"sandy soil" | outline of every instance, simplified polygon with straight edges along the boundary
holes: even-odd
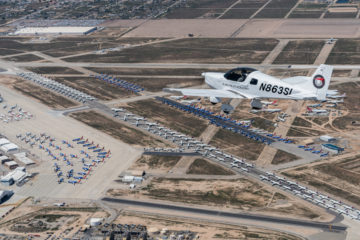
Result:
[[[159,20],[151,20],[124,35],[126,36],[137,37],[184,37],[191,33],[198,37],[230,37],[238,28],[243,27],[236,37],[249,38],[292,38],[296,37],[303,38],[328,38],[332,37],[343,38],[360,37],[359,26],[360,19],[302,19],[302,22],[295,19],[253,19],[249,21],[242,27],[247,20],[240,19],[234,20],[223,19],[218,20],[202,19],[163,19]]]
[[[147,20],[142,19],[132,20],[125,20],[121,19],[123,20],[111,20],[103,22],[100,26],[116,28],[114,27],[126,27],[124,28],[131,27],[135,27],[142,23],[146,21]]]
[[[53,209],[54,210],[45,210],[44,206],[48,204],[34,205],[32,199],[29,199],[5,218],[1,220],[4,222],[24,216],[28,214],[28,219],[34,218],[33,216],[45,214],[74,215],[74,217],[68,218],[63,218],[62,221],[64,221],[61,225],[58,230],[54,231],[46,231],[51,232],[58,237],[61,233],[64,237],[70,237],[76,232],[85,224],[86,224],[89,218],[94,217],[104,218],[107,216],[105,212],[99,211],[95,212],[77,211],[61,211]],[[28,236],[28,233],[20,233],[9,230],[13,224],[10,222],[4,225],[0,229],[0,233],[7,234],[16,234],[24,236]],[[35,233],[40,235],[42,239],[49,235],[45,232],[41,232],[39,233]],[[65,231],[68,233],[63,235]],[[75,205],[71,207],[76,207]],[[51,204],[48,205],[51,206]]]
[[[204,222],[203,221],[195,222],[191,220],[185,220],[174,218],[169,218],[160,216],[142,215],[136,213],[129,212],[125,212],[124,214],[118,217],[115,221],[116,223],[127,224],[139,224],[147,226],[150,235],[155,232],[160,231],[167,229],[169,231],[177,231],[188,230],[196,233],[200,240],[201,239],[249,239],[252,233],[254,237],[257,233],[260,236],[270,240],[273,239],[277,239],[281,238],[281,236],[287,239],[298,239],[295,237],[293,237],[284,233],[280,233],[275,231],[268,230],[251,227],[233,226]]]
[[[329,215],[322,209],[300,200],[292,196],[282,192],[277,194],[270,186],[265,185],[246,179],[223,180],[219,179],[215,180],[199,180],[185,179],[178,181],[175,179],[160,179],[160,181],[155,179],[152,181],[148,181],[151,190],[145,188],[136,192],[123,189],[114,189],[108,192],[109,195],[140,199],[159,199],[168,201],[183,202],[190,204],[210,205],[217,208],[224,209],[232,208],[238,210],[250,211],[254,213],[264,213],[276,216],[285,216],[306,219],[312,218],[312,220],[325,221],[333,220],[333,216]],[[173,197],[180,194],[184,197],[180,199]],[[318,217],[313,218],[316,214]]]
[[[162,19],[160,20],[151,20],[142,25],[126,34],[125,33],[125,37],[187,37],[189,33],[193,33],[195,37],[217,37],[221,38],[229,36],[246,22],[246,20],[223,20],[197,19]]]

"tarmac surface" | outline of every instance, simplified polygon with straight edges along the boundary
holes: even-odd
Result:
[[[150,155],[163,156],[200,156],[202,155],[196,152],[172,152],[156,151],[146,151],[142,154],[146,155]]]
[[[159,203],[145,201],[141,201],[125,199],[113,198],[106,197],[101,199],[104,201],[111,202],[128,205],[132,205],[144,207],[165,209],[181,211],[182,212],[189,212],[201,214],[220,216],[240,218],[244,219],[248,219],[262,221],[266,221],[274,223],[278,223],[296,225],[327,230],[331,227],[333,230],[340,231],[345,231],[348,227],[331,222],[327,223],[298,220],[288,218],[274,217],[270,216],[241,213],[211,210],[203,209],[201,208],[189,207]]]
[[[338,240],[345,239],[347,227],[338,223],[344,218],[335,218],[333,222],[324,223],[285,218],[280,217],[266,216],[254,214],[250,214],[234,211],[231,212],[226,210],[214,210],[214,208],[210,208],[191,206],[177,205],[156,200],[140,201],[139,200],[112,198],[106,197],[101,199],[104,204],[114,207],[118,206],[118,208],[146,213],[152,213],[155,215],[180,216],[199,220],[204,219],[207,221],[211,221],[225,223],[235,223],[238,225],[257,226],[280,230],[294,234],[300,234],[308,239],[326,239],[330,240],[334,239]]]
[[[27,168],[29,172],[33,173],[40,172],[35,178],[21,187],[14,185],[8,188],[14,190],[15,194],[25,197],[32,196],[39,198],[50,196],[56,198],[65,198],[69,196],[76,198],[97,199],[103,195],[122,171],[126,170],[141,154],[141,150],[119,141],[104,133],[79,122],[69,117],[64,116],[35,101],[29,101],[29,98],[18,93],[6,87],[0,86],[1,95],[6,100],[2,105],[6,104],[11,106],[16,104],[34,115],[32,119],[20,121],[15,121],[7,123],[1,123],[1,133],[13,142],[22,148],[30,151],[36,157],[30,157],[37,162],[40,162],[39,166]],[[55,161],[44,151],[40,150],[38,146],[31,147],[27,144],[16,137],[16,134],[30,132],[37,135],[44,132],[55,138],[59,145],[62,140],[71,142],[75,138],[83,136],[100,144],[111,150],[111,157],[104,162],[93,169],[88,178],[75,185],[67,183],[67,179],[65,177],[65,183],[58,184],[58,178],[53,170],[53,163],[64,164],[63,161]],[[75,169],[78,164],[79,160],[71,159]],[[71,150],[66,149],[62,146],[63,152],[70,151],[74,152],[77,146]]]

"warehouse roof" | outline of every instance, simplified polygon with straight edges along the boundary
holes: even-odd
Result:
[[[0,161],[2,161],[10,158],[8,158],[8,157],[4,155],[5,156],[0,156]]]
[[[8,173],[8,174],[2,177],[1,176],[1,181],[6,182],[6,181],[10,181],[10,179],[14,179],[12,180],[17,181],[20,179],[24,178],[26,174],[27,173],[21,170],[17,169],[13,171]]]
[[[5,138],[1,138],[0,141],[0,146],[7,144],[11,143],[10,142],[9,140]]]
[[[35,163],[35,162],[27,157],[25,152],[20,152],[22,153],[13,154],[16,159],[21,162],[25,164],[26,165],[30,165]]]
[[[85,34],[90,31],[97,27],[81,27],[63,26],[61,27],[27,27],[20,29],[19,29],[14,33],[15,35],[28,34],[61,34],[59,33],[66,34]]]
[[[4,164],[9,167],[12,166],[17,166],[18,164],[14,161],[7,161],[9,162],[5,162]]]
[[[6,144],[0,147],[1,150],[5,152],[8,152],[9,151],[18,149],[18,146],[16,144],[12,143],[7,143],[9,144]]]
[[[329,149],[331,149],[339,151],[344,151],[344,148],[342,148],[332,144],[323,144],[323,146]]]

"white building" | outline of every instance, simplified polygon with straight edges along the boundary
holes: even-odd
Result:
[[[11,161],[8,157],[4,155],[5,156],[0,156],[0,163],[3,164],[6,162]]]
[[[322,135],[321,137],[320,135],[320,140],[326,142],[335,142],[336,140],[337,139],[328,135]]]
[[[36,164],[35,163],[35,162],[27,157],[25,152],[23,152],[19,153],[13,154],[16,159],[20,162],[21,162],[26,165]]]
[[[16,144],[12,143],[7,143],[9,144],[6,144],[0,147],[1,150],[6,153],[9,152],[18,150],[18,146]]]
[[[11,143],[8,139],[4,138],[1,138],[0,141],[0,146],[4,146],[3,145]]]
[[[342,148],[332,144],[322,144],[322,149],[326,151],[330,152],[334,154],[338,154],[342,152],[343,150],[344,152],[344,148]]]
[[[134,176],[125,176],[122,178],[122,182],[130,183],[134,181]]]
[[[91,218],[90,221],[90,226],[96,226],[100,225],[103,220],[102,218]]]
[[[1,176],[0,182],[5,185],[8,186],[9,186],[15,183],[16,182],[22,181],[27,175],[23,168],[19,167],[20,168],[17,168],[13,171],[2,177]]]
[[[122,182],[129,183],[135,182],[140,183],[144,180],[143,179],[142,177],[130,176],[125,176],[122,178]]]
[[[85,35],[97,30],[97,27],[91,26],[93,27],[83,27],[61,26],[56,26],[54,27],[27,27],[19,29],[13,33],[15,34],[13,35],[46,35],[63,34],[80,35],[82,34]]]
[[[3,185],[8,186],[12,185],[13,183],[14,185],[14,180],[11,175],[7,174],[9,175],[6,175],[2,177],[1,177],[0,181]]]
[[[7,161],[9,162],[5,162],[4,165],[8,167],[10,169],[14,169],[18,167],[18,164],[14,161]]]

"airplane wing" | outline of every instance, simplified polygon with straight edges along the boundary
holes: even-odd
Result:
[[[163,91],[166,92],[175,93],[187,96],[211,97],[226,98],[242,98],[240,99],[247,98],[252,99],[258,97],[256,96],[241,93],[234,91],[228,90],[208,89],[186,89],[168,88],[164,88]]]

